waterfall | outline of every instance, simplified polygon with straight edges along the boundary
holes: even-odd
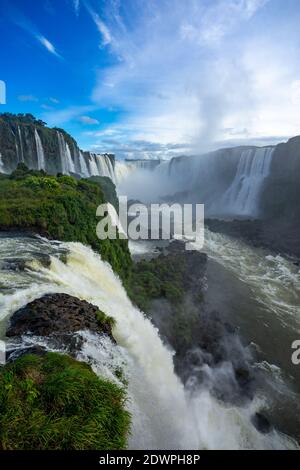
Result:
[[[133,168],[131,165],[124,161],[116,161],[115,166],[115,175],[116,183],[119,184],[123,181],[132,173],[133,169]]]
[[[63,174],[77,173],[76,172],[75,167],[75,165],[73,161],[71,153],[70,148],[63,135],[58,130],[57,132],[58,142],[59,146],[59,150],[61,165],[61,170]]]
[[[63,292],[85,300],[99,307],[102,311],[117,320],[112,332],[119,346],[104,344],[98,336],[87,333],[82,359],[90,361],[96,373],[103,374],[103,369],[109,362],[111,356],[123,357],[125,376],[128,382],[128,400],[127,405],[132,416],[132,427],[128,445],[132,449],[253,449],[291,448],[295,445],[291,440],[275,431],[265,435],[258,432],[251,423],[250,418],[262,404],[254,400],[245,407],[226,406],[213,397],[206,388],[191,393],[184,389],[183,385],[174,372],[172,353],[163,343],[157,330],[148,318],[131,303],[119,279],[113,272],[109,264],[102,261],[100,256],[87,247],[79,243],[62,243],[58,246],[49,243],[48,250],[52,260],[49,266],[42,266],[38,260],[27,262],[27,271],[22,273],[15,271],[13,275],[18,281],[19,288],[9,289],[0,295],[1,316],[9,315],[27,303],[49,292]],[[14,253],[24,253],[24,241],[15,239],[7,239],[8,247],[4,244],[4,251],[14,244]],[[61,261],[53,250],[67,250],[66,262]],[[28,340],[39,343],[42,339],[29,336]],[[8,288],[12,279],[11,275],[5,277]],[[112,357],[111,376],[116,367]],[[35,243],[46,245],[46,239]],[[33,240],[29,247],[33,248]]]
[[[169,165],[169,162],[163,162],[159,160],[128,160],[122,161],[115,161],[115,169],[112,168],[116,184],[120,184],[133,173],[139,171],[155,172],[159,173],[159,170],[162,165]]]
[[[21,153],[19,157],[19,161],[23,162],[25,161],[24,158],[23,144],[22,137],[21,133],[20,126],[18,126],[18,133],[20,149]]]
[[[38,169],[41,170],[46,170],[45,155],[41,140],[39,135],[37,129],[35,129],[35,138],[37,155]]]
[[[4,173],[4,164],[1,152],[0,153],[0,173]]]
[[[89,153],[89,159],[88,161],[90,170],[89,173],[92,176],[99,176],[99,170],[97,164],[96,158],[97,158],[96,154],[92,153]]]
[[[273,146],[268,148],[260,148],[244,150],[241,155],[233,182],[223,196],[223,200],[224,212],[234,215],[254,216],[258,215],[259,209],[259,198],[265,180],[269,174],[274,150]]]
[[[58,131],[57,130],[57,134],[59,149],[60,160],[61,166],[61,172],[64,174],[68,173],[67,172],[66,151],[66,147],[64,138],[62,134]]]
[[[106,163],[108,174],[107,176],[111,178],[114,183],[116,182],[115,177],[115,172],[114,167],[110,158],[108,155],[103,155],[104,158]]]
[[[153,171],[156,167],[160,165],[161,161],[158,159],[138,159],[134,160],[128,159],[126,160],[124,160],[135,168],[140,170]]]
[[[80,167],[79,172],[83,177],[96,176],[106,176],[112,179],[113,183],[115,180],[114,169],[111,160],[108,155],[98,155],[94,153],[88,152],[84,153],[80,150],[78,150],[78,166]],[[57,135],[58,139],[62,173],[68,174],[72,173],[76,173],[76,169],[75,164],[73,160],[70,148],[68,144],[65,140],[63,135],[57,130]]]
[[[79,150],[79,158],[80,168],[82,176],[87,177],[90,175],[88,167],[86,161],[85,157],[82,151]]]
[[[65,143],[66,153],[65,151],[66,156],[67,164],[68,173],[76,173],[75,167],[74,163],[72,159],[70,148],[68,144],[69,143]]]
[[[111,160],[108,155],[104,154],[96,154],[95,157],[99,172],[99,176],[105,176],[111,178],[112,181],[115,182],[115,175],[113,166]]]
[[[80,171],[81,175],[85,177],[89,177],[90,174],[87,166],[85,157],[84,153],[80,150],[79,151],[79,157]]]

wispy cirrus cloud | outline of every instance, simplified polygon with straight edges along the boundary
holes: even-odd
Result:
[[[60,102],[57,98],[53,97],[49,97],[49,101],[54,104],[59,104]]]
[[[63,58],[58,52],[56,48],[52,42],[48,38],[43,35],[29,17],[27,17],[14,3],[3,0],[3,6],[2,4],[3,15],[5,16],[13,23],[24,31],[37,41],[40,45],[50,53],[58,58]]]
[[[101,36],[101,47],[104,47],[111,44],[113,40],[111,33],[108,27],[105,22],[101,19],[100,15],[99,15],[87,0],[84,0],[84,4],[91,17],[97,28]]]
[[[27,95],[20,95],[18,96],[18,100],[22,102],[35,102],[39,101],[37,97],[31,94]]]
[[[38,34],[34,36],[36,37],[36,39],[43,45],[48,52],[54,55],[59,58],[61,58],[60,54],[57,51],[55,47],[45,36]]]
[[[89,116],[84,115],[79,117],[79,121],[83,123],[84,124],[90,125],[94,125],[99,124],[99,121],[97,119],[93,118],[92,118]]]
[[[226,35],[231,33],[242,23],[250,20],[256,13],[260,9],[266,5],[271,0],[239,0],[235,1],[229,0],[212,1],[210,6],[202,9],[201,16],[197,15],[189,17],[186,22],[183,22],[180,29],[183,39],[190,39],[201,44],[213,46],[219,43]]]
[[[74,10],[77,16],[79,14],[80,6],[80,0],[72,0],[73,2],[73,3]]]

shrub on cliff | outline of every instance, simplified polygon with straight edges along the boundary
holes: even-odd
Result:
[[[130,421],[129,413],[125,410],[124,405],[126,397],[125,390],[117,385],[98,377],[87,364],[79,362],[67,356],[54,353],[48,353],[42,356],[34,355],[26,355],[0,369],[0,450],[7,450],[116,450],[125,448]]]
[[[143,260],[134,265],[128,288],[129,295],[133,302],[144,311],[147,311],[151,300],[158,298],[166,298],[172,303],[178,304],[182,301],[184,294],[184,281],[186,265],[184,257],[178,258],[174,256],[162,256],[149,260]]]
[[[109,262],[114,270],[123,280],[128,277],[131,267],[131,259],[128,247],[127,240],[99,240],[96,234],[96,226],[99,221],[96,216],[96,210],[98,206],[106,201],[101,186],[97,183],[87,180],[78,181],[69,176],[49,176],[43,172],[31,171],[22,165],[9,177],[1,178],[0,183],[0,228],[5,230],[16,229],[32,231],[46,236],[51,239],[57,239],[63,241],[77,241],[89,245],[96,251],[101,253],[103,259]]]

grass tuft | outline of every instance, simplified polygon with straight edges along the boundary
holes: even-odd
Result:
[[[130,417],[124,406],[126,398],[125,389],[104,379],[99,378],[87,364],[79,362],[67,356],[49,352],[45,356],[26,355],[18,359],[13,363],[3,366],[0,370],[0,450],[114,450],[126,448],[126,441],[129,430]]]

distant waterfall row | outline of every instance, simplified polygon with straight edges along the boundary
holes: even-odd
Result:
[[[67,139],[64,134],[58,130],[52,130],[50,135],[51,139],[46,137],[43,130],[36,127],[32,129],[17,125],[15,129],[11,131],[11,136],[13,147],[9,152],[9,156],[6,154],[4,159],[0,149],[0,172],[10,172],[14,170],[18,163],[24,163],[28,168],[42,170],[52,174],[60,172],[67,175],[76,174],[81,177],[100,176],[105,176],[110,177],[115,183],[114,160],[114,156],[107,154],[99,154],[88,152],[84,152],[80,150],[73,139]]]
[[[180,202],[196,202],[205,204],[206,214],[214,216],[243,216],[256,217],[260,215],[261,201],[267,178],[271,172],[274,152],[277,147],[241,147],[218,150],[205,155],[185,157],[176,157],[168,161],[162,161],[158,159],[146,160],[131,160],[115,161],[114,155],[83,152],[72,137],[62,130],[49,128],[39,125],[13,123],[3,129],[2,142],[0,146],[0,171],[9,173],[15,169],[18,163],[22,162],[32,169],[44,170],[50,174],[61,173],[80,177],[103,176],[108,177],[117,185],[119,194],[125,194],[131,199],[152,202],[156,200],[164,200]]]
[[[201,156],[181,157],[176,157],[168,161],[153,160],[116,162],[116,180],[123,193],[128,195],[130,199],[135,199],[148,202],[156,202],[155,200],[164,200],[187,203],[196,202],[205,204],[206,215],[217,216],[259,217],[261,208],[261,197],[266,180],[271,173],[271,168],[275,147],[239,147],[215,151]]]

